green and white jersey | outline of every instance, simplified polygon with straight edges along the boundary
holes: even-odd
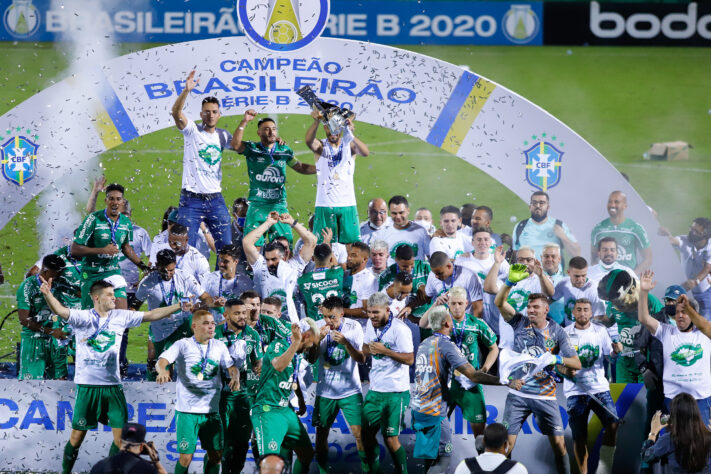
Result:
[[[65,266],[59,279],[53,282],[53,293],[60,302],[67,308],[81,309],[82,263],[80,259],[76,259],[70,256],[69,251],[70,246],[64,246],[53,252],[64,260]]]
[[[496,335],[483,319],[478,318],[471,314],[467,313],[462,321],[457,321],[453,319],[453,329],[450,335],[452,342],[460,349],[467,360],[476,370],[480,368],[479,354],[480,347],[489,347],[496,342]],[[470,389],[476,385],[463,375],[458,375],[455,378],[464,389]]]
[[[111,272],[120,273],[119,258],[122,246],[132,240],[132,222],[124,215],[120,213],[117,222],[107,219],[105,210],[100,210],[88,215],[77,230],[74,237],[74,243],[93,248],[101,248],[113,242],[119,249],[119,253],[112,255],[105,254],[85,256],[82,260],[82,272],[90,274],[95,274]]]
[[[28,310],[30,314],[30,318],[43,326],[52,327],[52,314],[42,294],[39,289],[41,285],[39,277],[35,275],[24,280],[20,285],[17,291],[16,296],[17,305],[18,309]],[[24,326],[21,331],[23,335],[32,337],[45,338],[50,337],[39,332],[35,332]]]
[[[221,369],[226,369],[235,365],[226,346],[223,342],[212,339],[202,345],[193,337],[180,339],[158,357],[164,359],[171,363],[175,363],[177,378],[176,388],[177,394],[176,410],[181,412],[202,414],[219,412],[220,393],[222,386]]]
[[[335,267],[327,269],[320,269],[316,271],[305,273],[297,279],[298,287],[304,299],[306,308],[306,316],[316,320],[323,319],[318,307],[330,296],[335,296],[341,298],[343,295],[343,289],[344,271],[342,267]]]
[[[411,273],[413,278],[412,297],[416,296],[418,289],[426,287],[427,279],[431,270],[430,265],[422,260],[415,259],[413,268]],[[396,263],[391,265],[379,276],[378,291],[383,291],[393,283],[395,276],[400,270]],[[418,307],[413,311],[413,315],[419,317],[426,312],[430,305],[431,304],[425,304]]]
[[[253,328],[258,334],[261,340],[262,352],[274,341],[287,341],[291,335],[291,328],[286,324],[280,320],[270,316],[264,315],[260,315],[258,320]]]
[[[153,272],[144,278],[139,284],[136,296],[137,300],[147,302],[149,310],[169,306],[180,302],[181,298],[186,297],[196,298],[204,293],[202,286],[195,280],[193,276],[176,268],[173,277],[170,281],[164,281],[159,272]],[[150,323],[152,338],[154,342],[162,341],[167,338],[187,320],[191,317],[191,313],[178,310],[168,317]]]
[[[483,319],[488,325],[497,335],[501,335],[502,329],[507,326],[494,302],[496,294],[483,292]],[[490,270],[494,264],[494,256],[490,255],[485,259],[479,259],[474,256],[465,256],[461,255],[455,260],[455,264],[469,269],[477,274],[482,282],[482,286]],[[502,280],[505,280],[508,275],[509,269],[509,264],[504,260],[500,265],[498,274],[496,277],[498,289],[502,286]]]
[[[397,247],[401,245],[409,245],[413,250],[416,260],[420,260],[424,261],[429,255],[429,245],[431,239],[425,228],[410,220],[407,227],[403,229],[398,229],[393,226],[382,228],[372,236],[371,241],[376,240],[383,240],[388,243],[389,253],[388,264],[393,264]]]
[[[571,282],[570,277],[566,277],[555,285],[555,291],[552,300],[562,302],[564,314],[564,322],[560,325],[566,326],[572,323],[574,319],[572,312],[576,300],[582,298],[590,299],[592,312],[592,316],[601,316],[605,314],[605,304],[598,296],[597,289],[598,285],[598,281],[588,279],[584,285],[580,288],[574,287]]]
[[[626,218],[620,225],[614,225],[608,217],[596,225],[591,232],[591,243],[594,247],[602,238],[609,237],[613,237],[617,243],[617,261],[626,266],[633,269],[637,266],[638,261],[637,257],[639,252],[643,249],[649,248],[650,244],[646,231],[642,226],[630,218]]]
[[[291,343],[286,340],[277,340],[268,345],[262,360],[262,367],[260,376],[254,401],[254,405],[260,405],[264,407],[287,407],[292,393],[292,385],[295,381],[294,371],[302,361],[302,354],[296,354],[287,367],[281,372],[277,371],[272,364],[272,360],[279,357],[287,351]]]
[[[248,200],[252,203],[267,203],[272,204],[277,203],[286,204],[287,199],[286,188],[286,166],[291,164],[294,159],[293,151],[288,146],[275,143],[272,147],[268,148],[257,142],[243,141],[245,148],[242,154],[246,157],[250,184]]]
[[[332,339],[330,333],[321,340],[319,349],[318,380],[316,388],[316,395],[331,399],[342,399],[361,392],[361,383],[357,363],[352,359],[344,346],[337,343]],[[344,317],[338,331],[342,333],[351,345],[358,351],[362,350],[364,332],[359,322]],[[325,326],[325,322],[319,320],[319,327]]]
[[[238,367],[240,372],[240,392],[246,392],[250,395],[254,395],[258,381],[258,375],[254,372],[254,368],[263,355],[260,338],[259,334],[251,327],[248,325],[238,334],[231,330],[226,323],[216,326],[215,339],[221,341],[225,344],[232,355],[232,346],[238,346],[241,341],[244,345],[244,349],[246,356],[242,364],[238,364],[233,356],[233,360]]]
[[[605,375],[604,358],[612,353],[612,342],[605,327],[599,324],[592,323],[587,329],[578,329],[572,324],[563,329],[568,335],[570,343],[576,351],[583,367],[578,371],[574,381],[564,377],[564,391],[567,397],[578,395],[596,394],[609,391],[609,383]]]
[[[453,237],[433,237],[430,242],[429,247],[429,256],[438,251],[446,253],[450,259],[454,259],[465,252],[464,244],[458,233]]]
[[[77,310],[71,309],[68,321],[74,332],[76,340],[76,354],[75,358],[76,366],[74,383],[85,385],[118,385],[121,381],[119,370],[119,354],[122,339],[125,329],[140,326],[143,320],[144,313],[117,309],[111,310],[106,317],[101,318],[95,310]]]
[[[682,332],[676,326],[660,322],[654,335],[663,345],[664,362],[663,377],[664,395],[668,398],[673,398],[680,393],[688,393],[698,400],[707,398],[711,396],[711,347],[711,340],[695,328],[688,332]]]
[[[640,325],[637,312],[622,313],[618,310],[608,301],[606,304],[606,312],[607,318],[618,324],[619,340],[623,347],[623,352],[635,350],[634,341],[635,327]],[[650,314],[658,313],[664,309],[664,305],[654,295],[648,294],[648,306]]]

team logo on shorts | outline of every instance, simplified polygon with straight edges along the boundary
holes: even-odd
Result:
[[[3,19],[6,31],[15,37],[22,39],[28,38],[38,31],[41,15],[37,8],[32,4],[32,0],[13,0],[12,4],[4,11]]]
[[[313,42],[321,35],[326,26],[330,10],[329,0],[237,0],[237,12],[239,20],[247,38],[260,47],[268,50],[281,52],[301,49]]]
[[[532,135],[533,145],[523,151],[526,161],[525,167],[526,175],[526,180],[534,187],[545,192],[559,183],[561,178],[561,171],[563,152],[556,147],[552,142],[556,140],[555,136],[548,139],[545,133],[540,136]],[[524,146],[530,145],[528,141],[525,141]],[[564,143],[559,143],[558,146],[562,147]]]
[[[451,453],[453,449],[452,443],[450,442],[448,443],[446,443],[444,450],[447,453]]]
[[[181,450],[185,450],[189,447],[189,443],[186,441],[184,440],[180,442],[179,447]]]
[[[39,146],[31,140],[28,136],[22,135],[14,135],[3,142],[0,146],[0,161],[4,178],[14,184],[21,186],[35,177],[37,169],[37,153]],[[35,135],[30,138],[37,140],[39,136]],[[21,128],[18,127],[15,131],[22,132]],[[13,130],[6,130],[6,133],[11,133]],[[28,135],[30,130],[25,130]],[[0,140],[4,139],[0,136]]]
[[[277,442],[275,441],[271,441],[269,444],[269,449],[273,451],[277,450],[278,446]]]

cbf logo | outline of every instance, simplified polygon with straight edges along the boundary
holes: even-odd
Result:
[[[540,29],[540,21],[537,14],[531,9],[531,5],[523,4],[513,4],[502,19],[502,30],[505,36],[512,42],[518,44],[525,44],[531,41],[538,33]]]
[[[561,161],[564,153],[551,143],[556,140],[555,136],[551,137],[550,142],[547,138],[545,133],[539,137],[534,135],[531,139],[535,140],[534,144],[523,152],[526,159],[526,179],[531,185],[544,192],[558,184],[561,178]],[[530,142],[526,141],[523,146],[527,146]],[[562,147],[564,145],[561,141],[558,146]]]
[[[5,27],[7,32],[13,36],[22,39],[30,37],[38,30],[40,23],[40,15],[38,9],[32,4],[32,0],[13,0],[12,4],[5,10],[3,17]]]
[[[23,135],[14,135],[0,145],[0,163],[2,167],[2,173],[5,179],[17,185],[22,186],[36,176],[37,166],[36,161],[39,146],[27,136]],[[31,137],[36,141],[39,137],[35,135]],[[21,128],[17,127],[16,132],[21,132]],[[29,134],[31,130],[25,130]],[[12,132],[7,129],[7,133]]]
[[[317,39],[322,33],[327,23],[329,12],[329,0],[237,0],[237,7],[238,17],[246,36],[255,44],[267,50],[281,52],[298,50],[308,45]]]

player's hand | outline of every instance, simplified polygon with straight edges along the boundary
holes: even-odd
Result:
[[[244,121],[248,123],[249,122],[255,119],[257,115],[256,111],[252,109],[248,109],[244,114]]]
[[[282,137],[278,136],[276,138],[276,144],[277,142],[280,146],[284,146],[286,143],[284,139]]]
[[[344,335],[340,332],[336,330],[335,330],[331,332],[331,336],[333,340],[337,343],[341,345],[345,345],[346,341],[346,339]]]
[[[262,363],[260,359],[258,362],[258,363],[255,364],[252,369],[258,377],[259,376],[261,375],[262,366]]]
[[[318,111],[315,107],[310,114],[312,118],[316,121],[320,121],[322,118],[323,117],[320,111]]]
[[[326,227],[321,230],[321,234],[323,241],[323,243],[330,244],[332,240],[333,236],[333,232],[331,228],[327,227]]]
[[[436,305],[434,306],[441,305],[447,305],[448,303],[449,295],[448,297],[448,292],[444,292],[438,296],[437,297],[434,303]]]
[[[137,266],[141,271],[145,273],[149,273],[152,271],[152,267],[148,264],[147,264],[142,261],[140,261],[137,265]]]
[[[355,128],[352,120],[351,119],[347,119],[346,121],[347,127],[351,132],[354,132],[354,128]]]
[[[331,331],[329,326],[327,325],[325,325],[321,327],[320,332],[321,339],[325,337]]]
[[[500,264],[505,260],[505,253],[503,249],[503,245],[498,245],[500,246],[497,246],[494,253],[494,257],[495,263]]]
[[[161,372],[157,373],[156,382],[160,385],[169,382],[170,382],[170,373],[166,370]]]
[[[213,300],[213,306],[216,307],[224,307],[226,303],[226,298],[221,296],[222,297],[217,298]]]
[[[39,276],[40,282],[41,282],[40,291],[43,295],[49,295],[51,291],[52,279],[46,280],[43,277]]]
[[[49,334],[49,335],[58,340],[62,340],[67,338],[69,335],[69,333],[65,332],[62,329],[58,328],[54,328]]]
[[[412,308],[406,306],[398,313],[397,318],[403,320],[410,316],[412,312]]]
[[[274,211],[271,211],[266,218],[265,221],[268,225],[270,227],[280,221],[280,217],[278,212]]]
[[[553,365],[557,363],[562,363],[562,360],[560,361],[557,359],[561,356],[557,356],[549,352],[545,352],[536,357],[538,360],[545,364],[545,366],[549,366]]]
[[[239,391],[240,387],[240,383],[238,378],[232,378],[229,383],[229,387],[233,393],[234,392]]]
[[[387,347],[381,342],[372,342],[368,344],[370,353],[373,354],[385,354],[387,350]]]
[[[653,282],[654,272],[650,270],[645,270],[640,277],[640,290],[648,292],[652,290],[656,286],[656,282]]]
[[[186,82],[185,89],[189,92],[193,90],[198,83],[200,79],[195,79],[195,75],[196,71],[194,70],[189,73],[189,74],[185,82]]]
[[[295,323],[291,325],[292,334],[291,335],[292,344],[300,344],[302,340],[302,332],[299,323]]]
[[[529,277],[529,274],[527,270],[527,266],[524,264],[512,264],[509,271],[508,280],[512,283],[517,283]]]
[[[106,182],[106,177],[102,175],[94,181],[92,191],[93,194],[98,194],[99,192],[103,192]]]
[[[543,269],[541,264],[539,260],[535,259],[534,261],[533,272],[536,276],[542,276],[543,272]]]
[[[111,255],[115,255],[119,253],[119,250],[117,245],[113,243],[111,243],[100,249],[100,253],[103,254]]]
[[[620,341],[613,343],[612,346],[614,353],[617,354],[621,353],[623,351],[623,347]]]
[[[683,288],[689,291],[696,287],[697,285],[697,281],[694,279],[689,279],[682,283]]]
[[[513,389],[515,390],[519,390],[523,387],[524,383],[521,379],[513,379],[508,382],[508,387]]]
[[[294,222],[294,218],[288,213],[284,213],[279,215],[278,216],[279,221],[283,223],[291,226]]]

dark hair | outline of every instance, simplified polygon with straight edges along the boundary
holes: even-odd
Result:
[[[161,249],[156,255],[156,266],[161,267],[165,267],[171,264],[176,263],[177,259],[175,252],[171,249]]]
[[[274,238],[274,242],[278,242],[279,243],[284,247],[285,251],[285,252],[291,249],[291,243],[287,237],[282,235],[279,235]]]
[[[472,203],[466,203],[461,206],[460,211],[461,214],[466,215],[467,213],[471,213],[470,216],[475,211],[476,207],[476,205]]]
[[[204,98],[201,103],[201,106],[206,104],[209,103],[213,103],[218,105],[219,108],[219,101],[216,97],[212,96],[210,96],[205,98]]]
[[[441,216],[447,213],[453,213],[457,215],[457,217],[461,217],[461,211],[456,207],[451,205],[447,205],[447,206],[442,207],[440,211],[440,216]]]
[[[549,202],[550,202],[549,194],[543,191],[535,191],[531,196],[531,200],[536,196],[545,196],[548,203]]]
[[[262,301],[262,305],[267,305],[278,306],[280,309],[282,306],[282,301],[279,297],[275,296],[271,296],[264,298]]]
[[[607,236],[609,237],[605,237],[599,240],[596,246],[598,251],[600,251],[602,243],[612,242],[616,244],[615,245],[617,248],[617,243],[614,237],[613,237]]]
[[[119,191],[122,195],[126,192],[125,191],[123,186],[117,183],[111,183],[106,187],[105,192],[106,195],[113,191]]]
[[[409,208],[409,203],[407,199],[404,196],[400,195],[396,195],[392,197],[391,197],[389,201],[388,202],[388,208],[392,205],[398,205],[403,204],[407,207]]]
[[[578,305],[579,304],[587,304],[592,306],[592,305],[591,301],[587,298],[579,298],[575,300],[574,307]]]
[[[680,393],[671,401],[670,412],[669,430],[675,450],[676,460],[686,472],[700,472],[707,467],[711,450],[711,433],[703,422],[697,402],[689,393]]]
[[[169,221],[168,219],[173,210],[179,209],[177,207],[173,206],[169,206],[164,213],[161,226],[161,231],[163,231],[167,230],[168,225]]]
[[[63,259],[59,255],[51,254],[47,254],[42,260],[42,267],[54,272],[61,272],[65,267],[65,263]]]
[[[238,205],[243,205],[248,206],[248,202],[246,198],[242,197],[239,197],[235,199],[232,205],[232,208],[233,212]]]
[[[504,424],[498,423],[493,423],[485,427],[484,434],[484,447],[493,450],[500,450],[508,440],[508,431]]]
[[[351,244],[351,248],[355,248],[361,251],[366,253],[369,257],[370,253],[370,247],[366,244],[364,242],[358,241]]]
[[[472,238],[478,233],[483,232],[488,233],[491,237],[492,232],[491,228],[487,226],[479,226],[472,228]]]
[[[187,235],[188,233],[188,228],[185,226],[179,223],[174,223],[172,227],[171,228],[170,233],[176,235]]]
[[[90,290],[90,294],[94,294],[106,288],[114,288],[114,286],[110,283],[104,280],[97,280],[91,285]]]
[[[225,303],[225,308],[228,308],[234,306],[244,306],[245,304],[243,300],[238,298],[229,298]]]
[[[408,285],[413,283],[413,278],[411,274],[410,273],[398,272],[395,276],[394,281],[401,283],[403,285]]]
[[[535,300],[540,299],[538,300],[542,300],[547,304],[549,304],[549,299],[545,294],[541,293],[530,293],[528,296],[528,301]]]
[[[275,240],[268,243],[263,247],[264,253],[265,255],[268,251],[269,252],[277,250],[282,257],[286,254],[286,250],[283,244]]]
[[[439,251],[435,251],[430,257],[430,268],[437,268],[445,266],[450,260],[449,256],[445,252]]]
[[[335,296],[330,296],[326,298],[323,302],[321,306],[326,309],[330,310],[337,309],[343,309],[343,302],[340,297],[333,295]]]
[[[266,118],[263,118],[258,121],[257,125],[258,129],[262,124],[267,122],[271,122],[275,124],[276,124],[275,120],[269,117],[264,117]]]
[[[489,220],[493,220],[493,211],[490,207],[483,205],[482,206],[478,206],[475,210],[476,211],[482,210],[486,212],[488,214]]]
[[[587,268],[588,264],[585,258],[584,258],[580,256],[577,256],[570,259],[569,264],[569,268],[580,270]]]
[[[705,238],[711,238],[711,222],[708,218],[702,217],[698,217],[693,220],[693,223],[698,225],[703,228],[703,233]]]
[[[258,292],[254,290],[246,290],[240,295],[240,299],[242,300],[254,298],[261,298]]]
[[[322,243],[317,245],[314,249],[313,255],[316,262],[323,263],[330,258],[332,254],[330,244]]]
[[[409,260],[415,258],[414,251],[410,245],[404,244],[400,244],[395,250],[395,259],[404,260]]]
[[[218,251],[218,255],[226,255],[231,257],[235,260],[239,260],[239,249],[236,245],[232,244],[229,244],[224,246]]]

